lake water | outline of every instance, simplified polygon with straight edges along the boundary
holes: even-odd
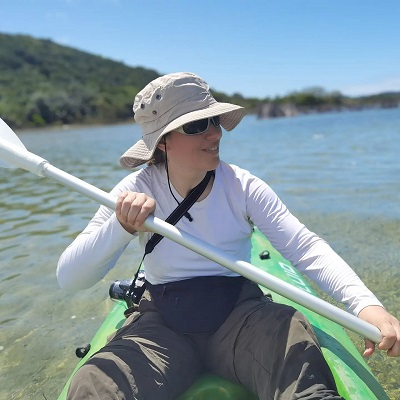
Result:
[[[231,133],[224,133],[221,153],[224,160],[248,169],[269,183],[295,215],[327,241],[351,265],[391,312],[400,317],[400,109],[390,109],[302,116],[284,119],[260,120],[250,115]],[[98,207],[95,203],[51,181],[20,170],[1,169],[0,177],[0,399],[55,399],[77,363],[75,347],[89,342],[113,304],[108,298],[108,287],[113,280],[130,277],[139,260],[134,242],[107,277],[90,289],[75,294],[59,290],[55,275],[57,260],[64,249],[85,226]],[[47,159],[55,166],[108,191],[127,173],[119,167],[118,157],[141,136],[139,130],[134,124],[73,129],[20,132],[19,137],[30,151]],[[393,400],[400,398],[400,362],[378,351],[368,362],[379,380]],[[361,351],[363,339],[351,334]]]

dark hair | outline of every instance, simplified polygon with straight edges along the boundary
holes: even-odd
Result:
[[[164,165],[165,161],[165,152],[157,147],[154,152],[154,153],[152,157],[147,163],[147,165],[151,165],[163,163]]]
[[[156,148],[151,159],[147,162],[147,165],[153,165],[162,163],[163,164],[166,162],[165,151],[162,150],[157,147],[158,144],[157,143]],[[162,137],[158,143],[160,143],[161,142],[165,144],[166,144],[166,138],[169,134],[171,132],[168,132]]]

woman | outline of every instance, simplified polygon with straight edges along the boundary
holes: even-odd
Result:
[[[257,226],[268,238],[277,250],[296,267],[318,283],[321,288],[346,305],[350,311],[380,328],[383,338],[378,346],[392,356],[400,355],[400,322],[388,313],[352,270],[326,243],[297,220],[265,182],[238,167],[224,163],[218,156],[222,129],[231,130],[243,119],[243,108],[236,105],[216,102],[207,85],[200,77],[190,73],[175,73],[160,77],[149,84],[136,96],[133,108],[136,122],[142,127],[142,138],[120,158],[121,166],[132,169],[147,162],[148,166],[134,172],[121,181],[112,191],[118,198],[115,212],[102,206],[85,229],[61,256],[57,271],[60,287],[83,289],[95,284],[112,268],[130,241],[138,235],[143,249],[151,236],[142,224],[151,213],[164,220],[204,178],[208,171],[214,171],[197,201],[177,223],[177,227],[215,246],[237,258],[249,261],[253,225]],[[75,375],[70,388],[68,399],[174,399],[192,385],[201,372],[208,371],[244,385],[261,399],[340,399],[332,375],[322,355],[313,331],[304,317],[293,308],[273,303],[255,284],[183,247],[164,238],[145,259],[146,289],[138,307],[102,350],[90,359]],[[367,339],[365,355],[372,355],[375,345]]]

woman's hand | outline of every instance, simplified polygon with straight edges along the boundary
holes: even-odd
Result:
[[[379,349],[386,350],[388,356],[400,356],[400,321],[385,310],[385,309],[379,306],[367,306],[357,315],[362,319],[374,325],[381,331],[382,339],[378,346]],[[364,356],[368,357],[372,355],[375,349],[375,343],[368,339],[365,339],[365,347]]]
[[[156,205],[155,200],[143,193],[131,192],[124,192],[118,197],[115,210],[117,218],[125,230],[132,234],[138,231],[146,231],[147,229],[143,225],[147,217],[154,212]]]

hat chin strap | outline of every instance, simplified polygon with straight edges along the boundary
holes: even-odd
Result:
[[[163,140],[165,149],[165,167],[167,175],[167,179],[169,190],[171,194],[175,200],[178,205],[180,205],[180,203],[177,199],[173,193],[170,182],[168,164],[167,145],[165,136],[163,136]],[[187,210],[184,214],[184,215],[191,223],[193,220],[193,219],[189,212]]]

